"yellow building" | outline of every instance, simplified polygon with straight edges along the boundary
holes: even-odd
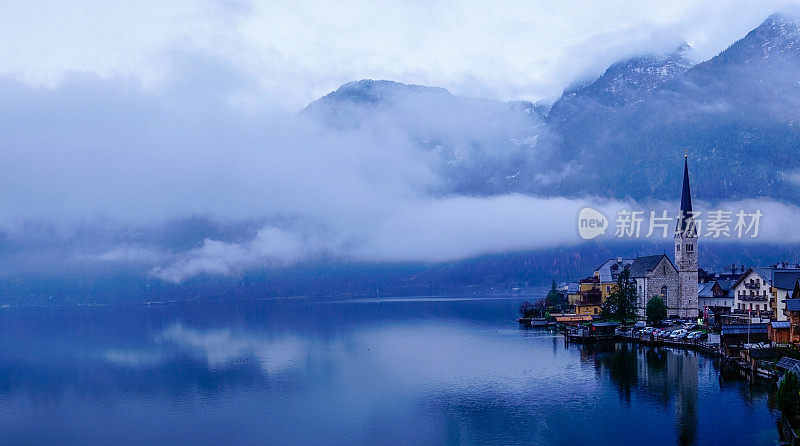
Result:
[[[634,259],[626,259],[620,257],[608,260],[599,266],[594,272],[594,276],[598,281],[598,286],[602,294],[603,303],[614,292],[617,290],[617,281],[619,273],[630,266],[633,263]]]
[[[584,305],[580,304],[575,306],[575,313],[579,315],[599,315],[602,309],[601,305],[592,304],[588,304]]]
[[[633,259],[616,258],[607,260],[594,271],[593,276],[581,280],[577,285],[577,290],[567,296],[570,304],[575,306],[575,314],[592,315],[599,314],[603,305],[608,298],[617,288],[617,280],[619,273],[629,266],[633,263]]]
[[[572,282],[568,284],[567,299],[569,305],[574,306],[578,304],[580,300],[581,296],[579,290],[580,292],[580,284],[577,282]]]
[[[578,299],[575,304],[575,313],[581,315],[594,315],[599,314],[604,301],[600,282],[597,276],[582,279],[579,283]]]

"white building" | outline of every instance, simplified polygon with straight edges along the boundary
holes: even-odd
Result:
[[[733,284],[734,298],[733,312],[746,313],[750,311],[754,313],[762,313],[770,311],[770,300],[774,298],[771,290],[772,268],[750,268]]]

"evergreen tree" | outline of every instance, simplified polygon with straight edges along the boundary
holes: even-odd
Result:
[[[648,301],[646,308],[646,316],[648,322],[653,322],[662,320],[667,317],[667,308],[664,302],[659,296],[655,295]]]
[[[561,296],[557,289],[556,282],[557,281],[553,280],[551,285],[551,289],[549,291],[545,299],[548,308],[553,309],[560,309],[562,304],[561,300]]]
[[[602,307],[601,315],[604,319],[624,322],[636,317],[635,307],[636,297],[636,291],[634,283],[630,279],[628,268],[624,269],[619,275],[617,281],[617,286],[614,292],[611,293]]]

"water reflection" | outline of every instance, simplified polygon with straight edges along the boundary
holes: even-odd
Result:
[[[548,330],[520,330],[511,323],[518,301],[381,302],[369,301],[332,303],[302,300],[269,302],[182,305],[152,308],[124,307],[9,310],[0,314],[0,428],[9,443],[85,443],[398,444],[631,444],[716,444],[724,442],[773,445],[777,435],[767,401],[769,390],[728,375],[711,360],[694,354],[622,344],[590,346],[569,345]],[[749,419],[749,424],[730,423],[740,419]]]

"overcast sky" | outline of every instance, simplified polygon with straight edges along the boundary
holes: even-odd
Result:
[[[200,53],[223,60],[253,79],[258,88],[243,92],[242,101],[266,101],[293,111],[345,82],[365,78],[380,78],[445,87],[458,94],[505,99],[551,99],[577,78],[598,74],[609,64],[628,54],[668,49],[684,40],[696,49],[695,58],[708,59],[759,24],[769,13],[790,8],[793,2],[772,0],[566,1],[541,0],[492,2],[462,1],[328,1],[310,0],[298,2],[229,0],[121,1],[93,1],[5,0],[0,5],[0,28],[6,38],[0,40],[0,74],[44,85],[54,85],[71,71],[127,78],[155,88],[169,76],[174,52]]]
[[[587,204],[612,212],[620,207],[647,208],[639,204],[606,202],[601,198],[571,200],[514,194],[484,197],[432,195],[439,181],[435,160],[401,130],[327,133],[293,116],[305,104],[353,79],[378,78],[446,87],[456,94],[504,99],[552,99],[574,80],[600,74],[610,63],[632,54],[665,51],[685,41],[695,48],[697,60],[709,58],[758,25],[768,14],[791,7],[788,2],[670,0],[666,2],[623,1],[432,2],[341,1],[263,2],[194,0],[117,2],[5,0],[0,9],[0,132],[3,136],[0,165],[0,241],[23,252],[48,229],[58,236],[76,231],[86,235],[77,248],[55,249],[59,255],[104,262],[144,262],[161,279],[177,282],[201,273],[224,274],[327,255],[370,261],[444,261],[489,253],[532,249],[578,242],[574,216]],[[229,227],[249,226],[246,236],[212,237],[179,249],[168,243],[131,242],[131,235],[156,230],[167,221],[191,221],[195,217],[209,218]],[[797,208],[766,202],[779,215],[796,220]],[[472,134],[468,118],[447,127],[455,134]]]

